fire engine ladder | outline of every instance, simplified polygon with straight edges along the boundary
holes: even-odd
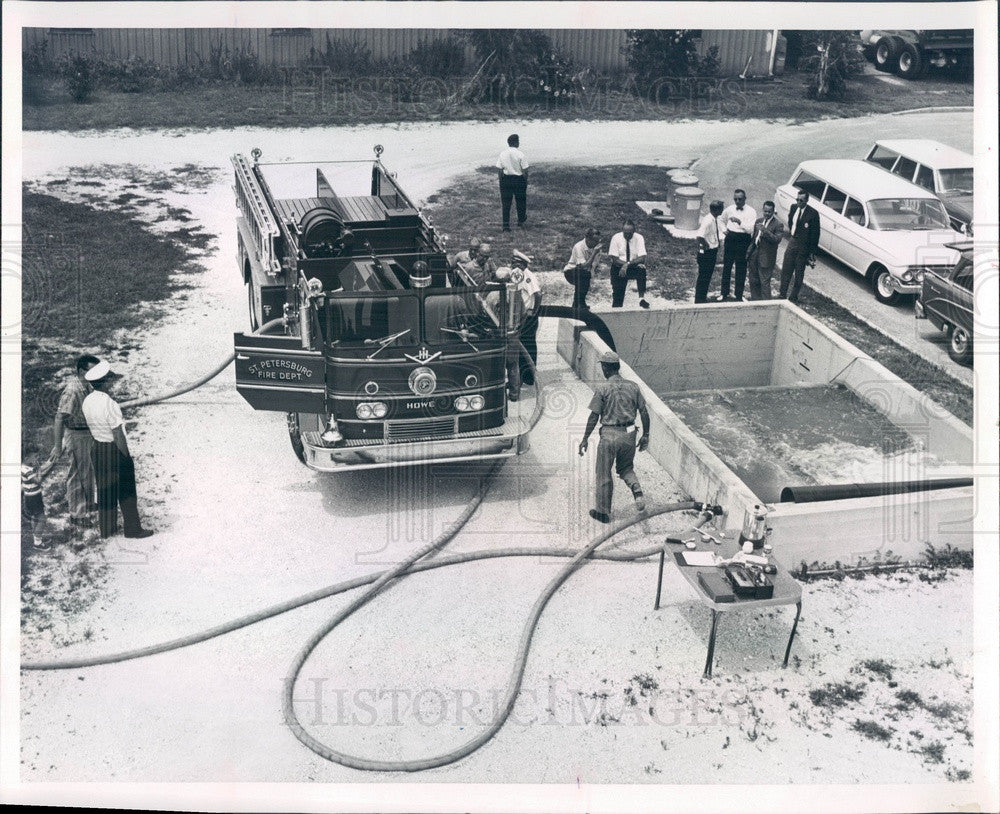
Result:
[[[274,238],[279,235],[279,226],[267,204],[264,193],[245,157],[241,153],[232,157],[235,174],[237,203],[254,238],[260,261],[270,274],[280,274],[281,266],[274,253]]]

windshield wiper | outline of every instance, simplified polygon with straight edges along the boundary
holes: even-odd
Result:
[[[479,336],[465,328],[457,329],[443,327],[439,327],[439,331],[455,334],[472,348],[474,352],[479,352],[477,347],[469,340],[472,338],[479,339]]]
[[[407,328],[397,333],[386,336],[379,339],[365,339],[363,344],[378,344],[379,346],[375,351],[366,358],[370,360],[392,343],[406,334],[410,333],[411,329]]]

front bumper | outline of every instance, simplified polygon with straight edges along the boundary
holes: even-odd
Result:
[[[893,274],[890,274],[888,284],[893,290],[901,294],[920,294],[922,290],[922,283],[915,280],[908,283]]]
[[[495,429],[459,434],[451,438],[416,440],[411,442],[349,441],[335,447],[323,445],[319,432],[303,432],[304,463],[311,468],[323,472],[335,472],[437,463],[445,463],[513,457],[529,450],[529,423],[519,416],[510,416],[503,425]]]

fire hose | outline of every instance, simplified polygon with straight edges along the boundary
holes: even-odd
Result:
[[[598,553],[596,548],[622,531],[649,518],[670,512],[689,510],[701,511],[693,527],[697,528],[713,516],[711,508],[704,504],[690,501],[662,505],[654,504],[634,517],[621,521],[593,539],[583,549],[530,547],[514,547],[424,559],[445,546],[462,530],[484,499],[501,462],[496,462],[489,470],[476,493],[455,521],[431,542],[408,556],[394,568],[334,584],[196,633],[161,643],[108,655],[66,660],[26,662],[21,664],[21,670],[34,671],[78,669],[127,661],[188,647],[268,619],[319,600],[367,585],[367,589],[320,628],[299,651],[288,671],[282,702],[283,714],[287,725],[303,744],[322,758],[356,769],[371,771],[420,771],[454,763],[482,747],[502,728],[513,709],[521,686],[533,636],[546,605],[562,584],[588,560],[598,559],[626,562],[640,560],[659,553],[664,544],[633,552],[613,551]],[[413,760],[393,761],[368,759],[337,751],[312,736],[299,721],[294,709],[294,684],[310,654],[336,627],[377,596],[392,582],[414,573],[478,560],[520,556],[546,556],[571,558],[539,595],[522,629],[517,652],[508,682],[503,704],[493,722],[480,734],[459,747],[437,756]],[[232,356],[225,363],[193,384],[161,396],[127,403],[122,406],[138,406],[162,401],[192,390],[214,377],[232,361]],[[535,366],[522,343],[520,352],[535,374],[539,397],[528,428],[533,428],[542,414],[544,404]],[[278,319],[261,326],[260,334],[283,321]]]

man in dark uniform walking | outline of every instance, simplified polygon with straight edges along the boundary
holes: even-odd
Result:
[[[642,488],[632,468],[637,445],[635,419],[637,413],[641,417],[643,433],[638,442],[638,450],[643,451],[648,448],[650,420],[644,399],[638,385],[620,376],[620,359],[614,351],[603,353],[599,361],[607,383],[598,385],[589,406],[591,411],[582,441],[579,446],[579,455],[584,455],[588,448],[588,440],[599,419],[602,424],[596,462],[596,509],[590,509],[590,516],[603,523],[609,523],[613,491],[612,465],[618,475],[631,490],[639,512],[645,511],[646,506]]]

